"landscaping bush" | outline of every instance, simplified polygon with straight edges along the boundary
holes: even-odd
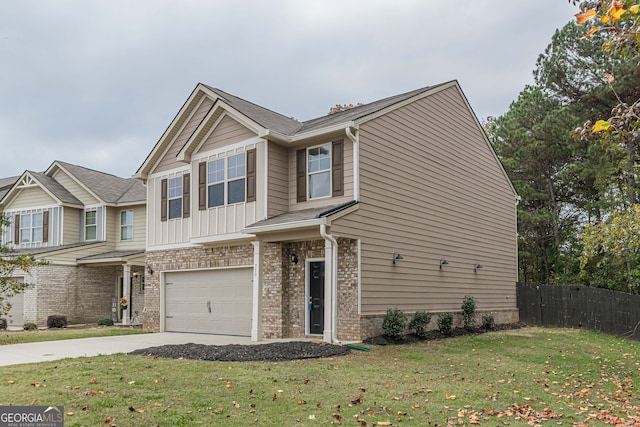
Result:
[[[453,313],[449,312],[445,312],[438,315],[437,324],[439,331],[444,335],[451,335],[453,330],[453,321],[454,317]]]
[[[7,320],[3,318],[0,318],[0,330],[6,330],[7,328]]]
[[[24,330],[37,330],[37,325],[34,323],[28,322],[24,324],[23,327]]]
[[[67,317],[63,315],[50,315],[47,319],[47,327],[50,328],[66,328],[67,324],[68,324]]]
[[[109,318],[103,318],[99,320],[98,319],[97,325],[100,326],[113,326],[114,324],[113,320]]]
[[[432,315],[428,312],[424,311],[415,312],[411,321],[409,324],[409,328],[415,331],[416,335],[423,338],[427,336],[427,328],[431,320]]]
[[[402,339],[404,335],[404,331],[407,323],[407,315],[403,312],[395,307],[388,309],[384,318],[382,326],[385,335],[398,340]]]
[[[465,295],[461,308],[462,308],[462,312],[463,322],[464,328],[468,331],[473,331],[476,326],[475,311],[476,313],[476,302],[474,297],[467,295]]]
[[[493,315],[489,314],[487,314],[482,316],[482,327],[487,330],[495,330],[495,321]]]

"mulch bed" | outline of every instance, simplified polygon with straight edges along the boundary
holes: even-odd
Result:
[[[279,361],[342,356],[351,352],[346,346],[304,341],[291,341],[262,344],[248,345],[232,345],[218,346],[189,343],[181,345],[167,345],[137,350],[129,353],[131,355],[138,355],[156,358],[158,357],[165,358],[216,361]],[[363,345],[399,345],[469,335],[475,335],[492,331],[518,329],[524,326],[523,324],[509,324],[507,325],[497,325],[493,330],[479,329],[470,332],[462,328],[457,328],[453,330],[451,335],[446,336],[435,330],[428,333],[426,337],[419,337],[413,334],[405,335],[404,339],[398,341],[383,335],[363,340]]]

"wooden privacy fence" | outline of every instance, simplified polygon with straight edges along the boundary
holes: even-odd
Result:
[[[596,330],[606,333],[640,340],[640,295],[635,295],[603,289],[581,286],[530,284],[519,284],[517,286],[517,302],[521,322],[531,325],[589,329]]]

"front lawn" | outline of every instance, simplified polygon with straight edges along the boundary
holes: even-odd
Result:
[[[127,335],[144,333],[142,329],[130,327],[93,327],[81,328],[74,327],[65,329],[51,329],[20,331],[0,331],[0,345],[36,342],[62,340],[80,338],[100,337],[105,336]]]
[[[121,426],[174,426],[213,425],[315,426],[335,424],[358,426],[395,425],[401,426],[470,425],[500,426],[557,425],[573,426],[639,425],[640,402],[638,376],[640,365],[640,343],[585,331],[557,329],[526,328],[516,330],[397,346],[371,346],[371,353],[356,351],[344,357],[286,362],[208,362],[121,355],[73,359],[0,368],[0,405],[64,405],[66,426],[112,425]]]

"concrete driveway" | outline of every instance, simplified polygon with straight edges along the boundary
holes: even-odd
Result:
[[[27,363],[34,363],[76,357],[105,355],[130,352],[137,349],[172,344],[181,344],[192,343],[212,345],[243,344],[259,344],[251,341],[249,337],[226,336],[199,334],[163,332],[156,333],[75,339],[20,344],[0,345],[0,366],[4,366]],[[259,343],[274,342],[270,340]]]

